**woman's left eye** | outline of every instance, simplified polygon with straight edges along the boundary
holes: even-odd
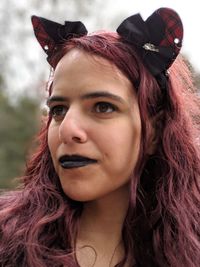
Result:
[[[117,110],[116,106],[110,103],[106,102],[99,102],[97,103],[96,103],[94,108],[95,110],[95,112],[100,113],[111,113]]]

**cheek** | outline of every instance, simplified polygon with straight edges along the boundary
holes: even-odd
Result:
[[[117,158],[118,160],[118,164],[122,166],[126,166],[127,170],[132,171],[136,164],[138,158],[140,146],[140,136],[139,132],[135,131],[134,132],[132,128],[132,131],[128,131],[121,135],[120,141],[118,143],[118,153],[119,157]]]
[[[59,145],[58,131],[54,126],[53,128],[50,124],[48,132],[48,146],[54,163],[56,156],[56,152]]]
[[[124,122],[119,122],[110,129],[107,129],[106,133],[100,135],[101,141],[101,145],[99,142],[99,146],[104,147],[104,153],[105,157],[109,159],[116,167],[123,168],[129,167],[132,168],[134,167],[137,161],[140,147],[141,129],[141,125],[140,120],[133,123],[132,119]]]

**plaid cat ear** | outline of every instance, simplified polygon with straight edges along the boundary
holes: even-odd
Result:
[[[49,63],[53,68],[55,67],[55,63],[53,62],[52,58],[59,45],[61,45],[69,39],[73,37],[79,37],[87,34],[87,30],[83,23],[79,21],[71,22],[67,21],[66,20],[64,25],[58,23],[41,17],[33,16],[31,18],[34,31],[35,35],[37,39],[44,51],[47,55],[47,60]]]
[[[183,27],[182,22],[178,14],[174,10],[167,8],[160,8],[153,13],[145,22],[139,14],[129,17],[123,21],[117,29],[118,34],[125,40],[131,44],[137,47],[140,54],[145,65],[154,76],[156,76],[167,71],[167,70],[172,64],[179,53],[182,46],[183,34]]]

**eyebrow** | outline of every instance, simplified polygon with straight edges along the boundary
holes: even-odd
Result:
[[[64,102],[68,100],[66,97],[58,96],[51,96],[47,99],[46,104],[49,105],[54,102]]]
[[[81,96],[80,98],[84,100],[87,99],[92,99],[105,97],[119,102],[123,104],[125,103],[125,100],[121,97],[117,95],[110,93],[106,91],[99,91],[95,92],[87,93]],[[47,105],[49,105],[54,102],[64,102],[69,101],[69,98],[61,96],[56,96],[56,95],[54,96],[50,96],[47,100]]]

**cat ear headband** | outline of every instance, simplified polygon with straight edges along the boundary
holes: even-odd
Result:
[[[160,77],[165,77],[165,81],[167,76],[167,71],[174,61],[179,53],[182,46],[183,34],[183,26],[180,17],[174,10],[167,8],[160,8],[144,21],[139,13],[129,17],[122,22],[117,29],[117,33],[121,36],[122,40],[137,48],[138,52],[141,57],[144,64],[146,66],[153,76],[160,80]],[[72,22],[66,21],[64,25],[51,21],[41,17],[32,16],[32,22],[35,35],[38,41],[47,55],[47,60],[52,67],[56,67],[53,61],[53,56],[62,44],[66,43],[66,41],[74,37],[79,37],[87,35],[87,30],[83,23],[79,21]]]

